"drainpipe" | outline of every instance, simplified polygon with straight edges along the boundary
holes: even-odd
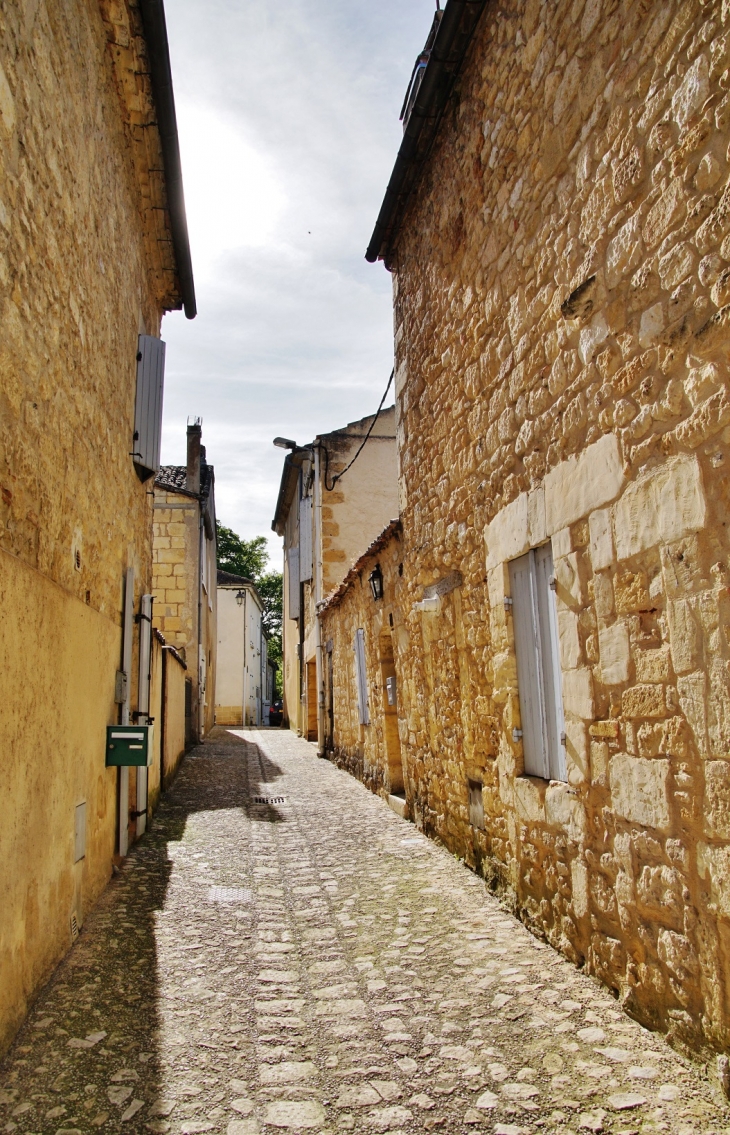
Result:
[[[247,631],[247,590],[245,587],[241,589],[243,592],[243,689],[242,712],[242,726],[246,727],[247,688],[248,684],[247,663],[247,645],[246,641]]]
[[[140,618],[138,696],[138,704],[137,723],[141,725],[149,724],[150,691],[152,607],[153,597],[149,593],[141,597]],[[139,838],[146,830],[148,799],[148,768],[137,767],[136,811],[137,835]]]
[[[134,567],[129,567],[126,572],[125,583],[122,648],[122,670],[126,676],[125,699],[121,706],[120,725],[129,725],[130,713],[130,696],[134,614]],[[118,826],[119,830],[118,849],[120,857],[126,857],[128,850],[129,799],[129,768],[124,766],[119,768],[118,781]]]
[[[325,754],[324,744],[325,740],[324,717],[325,708],[323,676],[320,605],[322,598],[321,520],[320,450],[318,444],[314,449],[314,548],[315,626],[316,676],[318,702],[317,725],[318,756],[322,758]]]

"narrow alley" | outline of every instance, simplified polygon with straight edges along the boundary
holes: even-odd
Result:
[[[0,1128],[7,1133],[135,1132],[246,1135],[278,1129],[401,1133],[482,1130],[498,1135],[550,1132],[670,1133],[700,1135],[730,1131],[727,1107],[699,1070],[622,1013],[608,992],[530,934],[489,895],[483,882],[346,774],[315,756],[315,747],[285,731],[219,729],[190,755],[150,827],[87,919],[78,941],[40,995],[0,1071]]]

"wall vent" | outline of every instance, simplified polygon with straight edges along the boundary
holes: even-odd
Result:
[[[285,803],[285,797],[274,797],[254,796],[252,800],[253,804],[266,805],[276,805]]]
[[[72,943],[76,942],[79,936],[79,929],[78,925],[77,916],[75,912],[71,914],[70,924]]]

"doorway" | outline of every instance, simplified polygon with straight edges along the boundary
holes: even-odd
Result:
[[[390,794],[404,796],[404,782],[397,709],[398,693],[392,641],[392,636],[387,630],[380,634],[380,659],[384,717],[384,735],[387,763],[387,786]]]

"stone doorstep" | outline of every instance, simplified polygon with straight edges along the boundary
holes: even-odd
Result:
[[[404,819],[409,819],[409,809],[407,799],[403,796],[393,794],[389,794],[387,798],[387,802],[391,809],[399,816]]]

